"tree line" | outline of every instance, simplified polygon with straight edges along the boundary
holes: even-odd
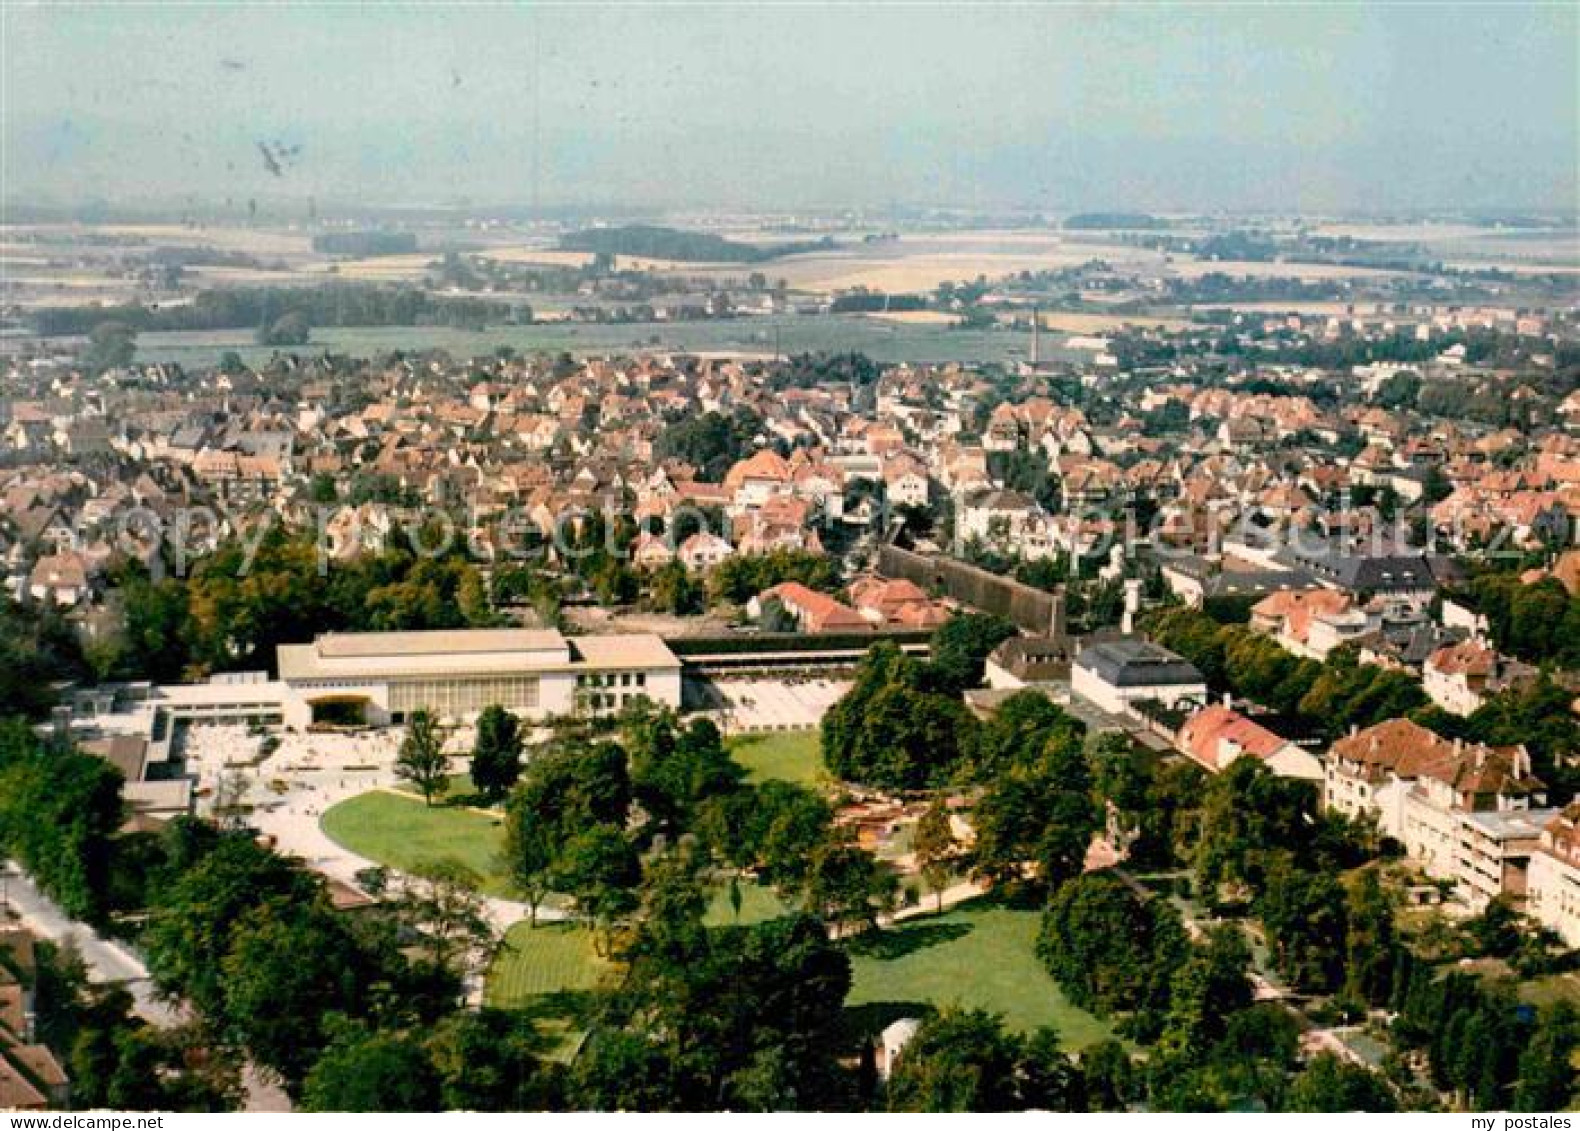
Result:
[[[345,282],[335,282],[313,287],[242,287],[202,290],[189,303],[146,306],[139,303],[66,307],[41,307],[31,312],[35,333],[43,337],[88,335],[103,324],[118,324],[132,333],[267,329],[293,313],[309,326],[444,326],[477,327],[509,321],[531,321],[531,311],[484,299],[436,296],[414,287]]]

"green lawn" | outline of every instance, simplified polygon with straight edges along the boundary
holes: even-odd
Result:
[[[583,926],[563,923],[541,923],[534,928],[522,921],[511,928],[488,973],[485,985],[485,1003],[494,1007],[525,1010],[534,1014],[544,1035],[555,1042],[554,1058],[569,1059],[584,1033],[588,992],[614,979],[618,966],[595,953],[592,931]]]
[[[774,779],[810,786],[814,784],[823,770],[820,753],[818,730],[805,730],[731,736],[727,744],[731,756],[749,771],[750,781],[757,782]]]
[[[740,884],[741,906],[738,917],[731,903],[728,886],[724,886],[714,893],[704,920],[706,926],[715,927],[739,925],[748,926],[781,916],[788,910],[771,888],[747,880]]]
[[[484,877],[483,890],[488,894],[508,898],[514,896],[497,860],[504,843],[500,819],[468,808],[423,805],[420,799],[399,793],[376,790],[347,799],[326,811],[320,821],[323,832],[342,847],[376,862],[406,872],[423,863],[448,857],[458,859]]]
[[[1003,1015],[1006,1025],[1023,1033],[1052,1024],[1069,1048],[1083,1048],[1114,1035],[1110,1026],[1070,1003],[1036,958],[1034,948],[1040,920],[1039,913],[986,906],[966,906],[939,916],[923,916],[852,944],[853,985],[847,1005],[867,1007],[886,1021],[913,1013],[926,1006],[981,1008]]]

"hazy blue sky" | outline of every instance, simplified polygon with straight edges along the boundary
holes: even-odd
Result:
[[[477,7],[29,6],[3,2],[3,191],[12,199],[299,197],[386,202],[616,202],[673,207],[933,203],[1071,210],[1097,207],[1335,209],[1576,205],[1580,22],[1576,4],[1448,6],[796,7]],[[259,141],[301,147],[274,176],[256,149]]]

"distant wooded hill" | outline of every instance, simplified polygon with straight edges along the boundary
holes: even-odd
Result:
[[[828,237],[818,240],[766,245],[746,244],[710,234],[649,225],[630,225],[618,227],[588,229],[565,235],[561,240],[561,249],[688,262],[716,262],[749,263],[763,262],[795,253],[834,248],[834,241]]]
[[[324,254],[361,257],[369,257],[415,253],[419,249],[415,234],[407,232],[373,231],[324,232],[314,237],[312,243],[314,250]]]
[[[1162,229],[1169,227],[1167,221],[1144,213],[1122,212],[1093,212],[1070,216],[1063,223],[1064,229],[1077,230],[1125,229],[1153,230]]]

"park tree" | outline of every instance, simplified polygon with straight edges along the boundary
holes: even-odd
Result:
[[[1374,1005],[1384,1005],[1392,999],[1402,948],[1394,923],[1395,908],[1383,888],[1375,869],[1367,869],[1350,885],[1347,894],[1344,976],[1344,991],[1349,997]]]
[[[709,906],[708,855],[689,834],[647,860],[639,893],[642,926],[627,953],[628,959],[643,958],[657,963],[683,966],[700,958],[707,950],[705,918]]]
[[[925,668],[888,641],[872,646],[860,662],[852,688],[825,714],[820,735],[824,764],[838,777],[896,790],[915,790],[943,785],[969,758],[975,742],[976,721],[957,698],[928,690]]]
[[[523,745],[519,719],[501,706],[492,704],[481,713],[478,720],[471,769],[472,781],[485,800],[492,804],[502,799],[513,787],[520,776]]]
[[[492,957],[498,941],[484,897],[478,892],[483,880],[475,871],[454,857],[420,863],[403,882],[396,908],[397,918],[416,935],[429,967],[442,975],[460,976],[487,963]]]
[[[572,881],[589,885],[582,892],[594,904],[611,894],[597,882],[616,857],[591,852],[612,846],[611,835],[622,842],[633,792],[624,751],[618,744],[571,736],[558,739],[541,750],[527,765],[506,806],[504,864],[529,907],[529,922],[535,923],[537,911],[547,894]],[[628,877],[615,885],[633,887],[636,881]]]
[[[1084,1077],[1078,1065],[1064,1050],[1061,1035],[1050,1026],[1042,1026],[1035,1030],[1025,1039],[1017,1073],[1022,1104],[1027,1109],[1055,1112],[1080,1112],[1088,1110]]]
[[[794,897],[803,891],[814,851],[834,838],[833,809],[819,793],[794,783],[771,779],[758,786],[746,784],[730,792],[713,795],[697,806],[693,831],[715,856],[739,870],[754,871],[784,897]]]
[[[888,1083],[886,1098],[890,1112],[1004,1112],[1028,1110],[1067,1112],[1085,1110],[1085,1091],[1081,1071],[1062,1049],[1058,1032],[1046,1026],[1025,1037],[1006,1029],[1001,1017],[984,1011],[949,1007],[927,1019],[901,1052]]]
[[[559,1110],[565,1107],[561,1069],[546,1058],[552,1047],[531,1015],[520,1011],[484,1008],[479,1010],[459,1010],[443,1016],[423,1043],[437,1083],[437,1110],[507,1112]]]
[[[989,782],[1010,768],[1037,761],[1052,742],[1057,742],[1061,749],[1068,743],[1079,742],[1085,733],[1084,724],[1052,702],[1047,696],[1032,690],[1021,690],[1008,697],[979,730],[973,753],[973,775],[975,780]]]
[[[820,916],[838,931],[847,934],[856,933],[876,925],[878,916],[893,907],[898,882],[891,869],[866,850],[847,839],[837,838],[825,841],[814,850],[804,883],[803,893],[807,908]]]
[[[420,791],[426,806],[431,806],[434,798],[443,790],[447,779],[449,761],[443,749],[443,736],[432,714],[424,709],[417,709],[408,717],[407,730],[396,757],[395,770],[398,777],[411,783]]]
[[[1254,895],[1265,886],[1270,852],[1293,853],[1298,857],[1309,847],[1320,824],[1316,814],[1315,795],[1308,782],[1280,777],[1255,758],[1240,758],[1209,780],[1204,794],[1193,861],[1199,885],[1210,898],[1222,889]]]
[[[1055,893],[1044,914],[1037,945],[1039,959],[1074,1002],[1101,1016],[1127,1011],[1141,1034],[1154,1035],[1162,1022],[1174,973],[1190,954],[1179,914],[1164,900],[1144,897],[1115,875],[1099,872],[1082,874],[1064,883]]]
[[[1101,825],[1101,814],[1093,799],[1091,780],[1079,731],[1060,728],[1050,733],[1039,760],[1018,765],[999,775],[984,791],[972,815],[977,836],[973,849],[974,873],[996,884],[1016,885],[1025,881],[1025,866],[1033,866],[1036,888],[1046,894],[1082,871],[1092,837]]]
[[[320,1052],[329,1042],[328,1019],[335,1014],[355,1015],[361,1010],[366,991],[366,967],[354,943],[336,916],[325,908],[296,908],[276,900],[254,907],[236,922],[222,966],[222,1006],[219,1014],[226,1032],[245,1048],[256,1063],[277,1073],[291,1093],[296,1094]]]
[[[943,896],[951,874],[952,866],[960,853],[960,845],[952,829],[947,801],[941,795],[931,803],[918,822],[914,832],[912,844],[920,873],[937,900],[937,910],[941,913],[943,909]]]
[[[1080,1054],[1079,1065],[1087,1109],[1096,1112],[1124,1112],[1139,1094],[1138,1074],[1127,1047],[1116,1039],[1107,1039],[1089,1047]]]
[[[1003,641],[1017,634],[1014,624],[997,615],[980,613],[962,613],[951,618],[934,630],[931,641],[930,673],[940,690],[955,694],[980,684],[986,657]]]
[[[1344,976],[1348,924],[1345,891],[1339,881],[1329,873],[1303,870],[1284,858],[1277,858],[1268,872],[1265,890],[1254,906],[1262,922],[1275,967],[1300,989],[1319,992],[1335,989]]]
[[[554,887],[572,898],[579,914],[603,938],[602,949],[606,950],[609,933],[617,923],[637,907],[636,889],[641,879],[641,866],[635,847],[622,829],[608,824],[594,824],[571,836],[557,854],[553,869]]]
[[[563,841],[578,832],[597,824],[626,825],[633,796],[628,757],[621,745],[570,734],[537,749],[527,765],[512,797],[512,805],[532,814],[552,831],[558,841]]]
[[[527,905],[529,929],[535,926],[539,908],[552,890],[556,849],[558,845],[554,829],[529,807],[527,795],[518,792],[512,797],[506,813],[504,863],[513,886]]]
[[[579,1108],[708,1111],[719,1110],[852,1109],[853,1083],[839,1061],[845,1030],[843,1002],[850,989],[850,960],[814,916],[789,915],[750,926],[711,930],[691,936],[701,951],[649,944],[640,937],[654,926],[650,920],[639,923],[627,980],[592,1033],[572,1072],[571,1102]]]
[[[1331,1053],[1324,1052],[1318,1055],[1294,1080],[1288,1094],[1288,1110],[1295,1112],[1393,1112],[1397,1110],[1397,1101],[1388,1083],[1382,1076],[1360,1065],[1346,1062]]]
[[[123,820],[122,775],[106,760],[38,738],[20,718],[0,722],[0,850],[23,863],[42,889],[72,916],[95,920],[107,912],[116,834]]]
[[[420,1043],[397,1032],[368,1029],[358,1024],[345,1023],[309,1073],[302,1089],[301,1108],[309,1112],[421,1112],[434,1110],[439,1096],[438,1080]]]
[[[1160,761],[1156,755],[1121,735],[1105,734],[1093,745],[1089,760],[1093,768],[1094,790],[1112,830],[1130,862],[1137,867],[1173,868],[1193,841],[1205,774],[1195,763],[1182,759]]]
[[[1224,923],[1210,930],[1204,942],[1192,948],[1190,955],[1175,972],[1170,986],[1168,1012],[1159,1044],[1166,1054],[1197,1058],[1225,1035],[1230,1018],[1252,1004],[1252,987],[1247,974],[1251,955],[1238,925]]]
[[[1580,1013],[1569,1001],[1559,1000],[1544,1007],[1538,1018],[1535,1029],[1518,1062],[1518,1077],[1514,1093],[1513,1110],[1525,1112],[1547,1112],[1571,1110],[1579,1088],[1573,1062],[1576,1050],[1580,1048]]]
[[[900,1053],[888,1083],[886,1102],[892,1112],[1009,1112],[1025,1107],[1017,1083],[1017,1069],[1023,1053],[1020,1040],[1004,1029],[1001,1018],[981,1010],[946,1009],[924,1021]]]
[[[672,710],[642,700],[628,708],[621,716],[621,742],[627,753],[634,794],[659,830],[673,833],[691,826],[697,807],[709,798],[733,792],[745,776],[743,769],[730,758],[716,724],[702,717],[683,725]]]
[[[188,865],[150,888],[153,894],[148,925],[142,936],[142,950],[156,985],[165,992],[185,998],[207,1017],[223,1017],[227,989],[223,963],[231,949],[232,935],[249,911],[273,900],[309,907],[322,897],[322,881],[258,844],[248,831],[190,837],[203,850]],[[184,822],[176,822],[171,835],[185,839]]]

